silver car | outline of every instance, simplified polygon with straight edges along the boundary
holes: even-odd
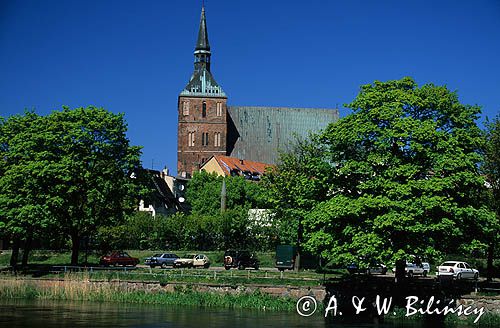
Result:
[[[176,254],[170,253],[162,253],[160,254],[156,254],[152,256],[145,259],[145,264],[151,266],[149,267],[154,268],[157,266],[164,268],[168,266],[174,266],[174,264],[175,260],[179,258]]]
[[[446,261],[439,266],[436,275],[439,277],[450,277],[454,278],[458,280],[463,279],[473,279],[477,280],[479,276],[478,270],[472,268],[468,263],[459,261]]]

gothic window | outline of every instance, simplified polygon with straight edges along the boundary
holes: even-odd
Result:
[[[195,143],[195,133],[193,132],[188,132],[188,145],[189,147],[193,147]]]
[[[182,107],[183,113],[184,116],[188,116],[189,114],[189,101],[183,101]]]
[[[202,117],[206,117],[206,111],[207,111],[206,107],[206,103],[204,102],[203,101],[202,108]]]
[[[202,145],[206,147],[207,145],[208,147],[209,141],[209,136],[208,132],[204,132],[203,134],[202,132]]]
[[[220,132],[216,132],[214,136],[214,146],[219,147],[220,147],[221,143],[221,134]]]
[[[222,103],[220,102],[217,103],[216,111],[216,115],[220,117],[221,115],[222,117]]]

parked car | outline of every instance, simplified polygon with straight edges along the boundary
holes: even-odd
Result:
[[[152,256],[145,259],[145,264],[151,266],[149,267],[154,268],[157,266],[162,266],[160,267],[164,268],[167,266],[173,266],[175,261],[175,260],[179,258],[176,254],[170,253],[164,253],[160,254],[156,254]]]
[[[428,276],[427,275],[430,271],[430,264],[426,262],[422,262],[421,264],[412,263],[408,262],[406,264],[405,270],[406,274],[408,277],[412,277],[415,275],[421,275],[424,277]]]
[[[439,277],[450,277],[454,278],[458,280],[463,279],[473,279],[477,280],[479,277],[479,271],[471,267],[468,263],[459,261],[447,261],[438,266],[436,274]]]
[[[275,266],[278,270],[283,271],[287,269],[292,270],[294,269],[297,252],[295,246],[287,245],[278,245],[276,248],[276,257]]]
[[[427,262],[422,262],[419,264],[411,262],[406,262],[405,271],[405,275],[409,277],[413,277],[415,275],[421,275],[425,277],[429,274],[430,270],[430,264]],[[396,272],[396,268],[392,268],[393,272]]]
[[[100,265],[107,266],[113,265],[114,266],[120,265],[127,266],[127,265],[136,266],[140,262],[138,258],[132,257],[127,253],[122,251],[115,251],[108,255],[100,257]]]
[[[257,270],[259,269],[259,260],[255,256],[255,255],[246,250],[238,250],[240,251],[232,250],[227,250],[224,255],[224,266],[226,270],[233,268],[237,268],[243,270],[248,267],[251,267]]]
[[[384,264],[381,264],[377,263],[373,265],[366,269],[360,269],[357,263],[352,263],[347,266],[348,273],[353,274],[358,273],[375,274],[379,274],[384,275],[387,273],[388,269]]]
[[[203,254],[189,254],[182,258],[179,258],[174,261],[173,267],[175,268],[188,267],[186,268],[200,267],[209,268],[211,262],[207,256]]]

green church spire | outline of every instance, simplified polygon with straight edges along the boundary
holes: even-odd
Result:
[[[197,40],[194,53],[195,60],[194,65],[194,71],[189,82],[183,90],[182,90],[180,95],[185,96],[221,97],[226,97],[226,95],[222,89],[217,83],[213,77],[210,70],[211,53],[208,38],[207,26],[206,22],[205,9],[203,4],[202,8],[199,28]]]
[[[201,15],[198,36],[194,53],[195,59],[195,70],[199,71],[205,68],[210,72],[210,55],[211,57],[210,47],[208,39],[207,25],[206,22],[205,9],[203,5]]]
[[[205,9],[203,6],[200,20],[200,24],[199,28],[198,37],[196,45],[195,52],[201,50],[207,51],[209,52],[210,51],[210,47],[208,37],[208,36],[205,13]]]

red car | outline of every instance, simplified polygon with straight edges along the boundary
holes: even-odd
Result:
[[[122,265],[126,266],[128,265],[135,266],[140,263],[138,258],[131,257],[128,253],[120,251],[114,251],[116,252],[112,252],[110,255],[102,256],[100,259],[100,265],[106,266],[115,265],[113,266]]]

